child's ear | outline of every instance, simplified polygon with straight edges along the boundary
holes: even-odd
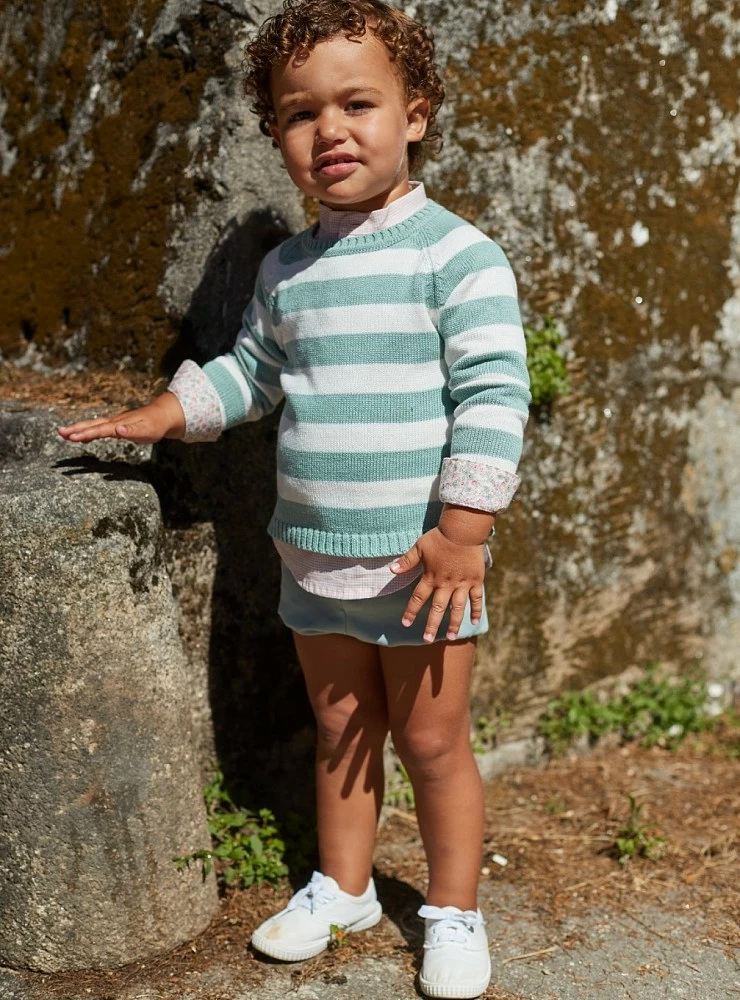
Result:
[[[426,132],[431,111],[431,106],[430,101],[426,98],[418,97],[409,102],[407,109],[407,141],[413,142],[422,140]]]
[[[279,131],[276,125],[269,125],[269,133],[272,138],[273,142],[273,148],[277,148],[280,149],[280,140]]]

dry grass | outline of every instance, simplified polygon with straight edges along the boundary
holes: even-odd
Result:
[[[7,362],[0,362],[0,400],[30,405],[53,406],[66,410],[91,408],[101,406],[115,408],[120,411],[147,403],[166,388],[167,379],[142,374],[108,370],[102,371],[41,373],[25,368],[19,368]]]

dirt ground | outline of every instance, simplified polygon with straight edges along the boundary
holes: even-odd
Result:
[[[488,922],[494,972],[487,1000],[591,998],[740,997],[740,881],[737,874],[740,851],[740,732],[725,724],[717,733],[690,738],[677,750],[604,744],[588,756],[554,760],[539,768],[511,770],[486,785],[487,833],[481,883],[481,905]],[[293,889],[287,881],[277,892],[267,887],[230,891],[221,900],[219,913],[198,939],[168,954],[111,973],[27,974],[0,972],[0,996],[5,1000],[249,1000],[279,998],[380,998],[402,1000],[420,995],[413,981],[421,960],[421,922],[415,915],[425,887],[425,864],[415,816],[386,808],[376,854],[376,884],[386,914],[379,926],[306,963],[286,965],[259,958],[247,945],[254,926],[287,901]],[[629,817],[629,794],[642,806],[639,822],[645,835],[665,838],[664,855],[653,860],[640,857],[621,865],[615,853],[615,838]]]
[[[29,368],[19,368],[7,362],[0,362],[0,395],[4,401],[40,406],[45,404],[57,406],[65,412],[94,407],[109,407],[117,412],[146,404],[167,387],[168,380],[162,377],[158,378],[141,373],[108,370],[102,371],[68,372],[56,371],[51,373],[37,372]]]

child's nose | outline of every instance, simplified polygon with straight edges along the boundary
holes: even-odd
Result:
[[[332,111],[325,111],[318,117],[316,134],[319,141],[335,141],[346,137],[347,133],[347,129],[343,117],[340,112]]]

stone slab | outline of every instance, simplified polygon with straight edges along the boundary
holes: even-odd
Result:
[[[75,469],[38,463],[4,466],[0,472],[0,790],[0,964],[51,971],[114,967],[170,949],[200,932],[209,921],[217,902],[214,876],[203,882],[197,869],[179,873],[172,858],[210,844],[191,727],[186,663],[179,635],[177,610],[163,560],[161,515],[156,493],[134,468],[111,476],[96,465]]]

